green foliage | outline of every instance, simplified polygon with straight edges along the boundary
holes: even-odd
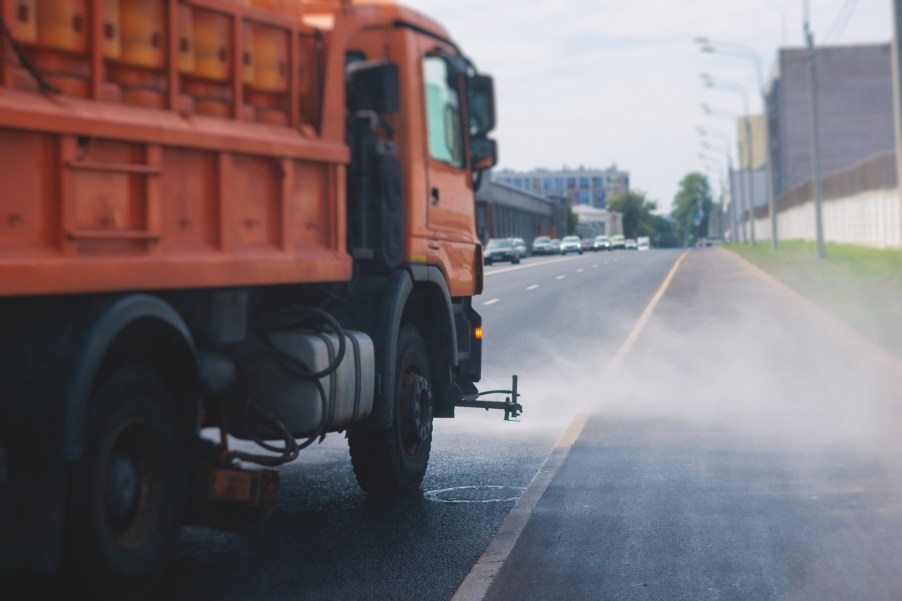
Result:
[[[646,198],[644,191],[632,190],[609,199],[608,210],[621,213],[623,233],[626,238],[635,238],[641,236],[654,237],[658,231],[656,219],[664,219],[652,213],[657,209],[657,203]]]
[[[707,235],[709,222],[713,207],[710,185],[706,176],[697,172],[691,172],[681,180],[678,191],[674,198],[672,213],[676,235],[686,245],[692,244],[698,239]],[[693,218],[697,211],[701,211],[702,217],[699,225],[695,225]]]
[[[572,206],[568,201],[565,204],[566,209],[567,229],[567,235],[571,235],[575,234],[578,221],[578,216],[574,212]]]

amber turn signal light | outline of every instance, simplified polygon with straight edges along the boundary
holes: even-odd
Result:
[[[480,340],[482,340],[483,336],[483,331],[482,327],[478,327],[474,329],[474,335],[475,339]]]

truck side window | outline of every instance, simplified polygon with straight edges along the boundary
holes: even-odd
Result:
[[[448,66],[443,58],[434,56],[424,58],[423,65],[424,87],[430,156],[434,159],[458,167],[464,167],[464,160],[460,105],[460,101],[457,89],[449,84]]]

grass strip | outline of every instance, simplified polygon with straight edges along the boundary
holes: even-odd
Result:
[[[777,250],[773,251],[766,239],[753,246],[728,243],[725,247],[755,264],[845,321],[860,332],[874,340],[898,356],[902,357],[902,252],[898,249],[878,249],[852,245],[827,243],[823,260],[816,258],[816,243],[797,240],[781,241]]]

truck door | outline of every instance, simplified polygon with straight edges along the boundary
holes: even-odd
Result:
[[[463,78],[455,74],[447,59],[436,51],[434,40],[421,40],[425,47],[422,53],[421,70],[423,85],[427,143],[425,147],[427,171],[427,225],[433,237],[448,240],[473,241],[472,232],[474,225],[474,203],[465,151],[465,131],[463,125]]]

